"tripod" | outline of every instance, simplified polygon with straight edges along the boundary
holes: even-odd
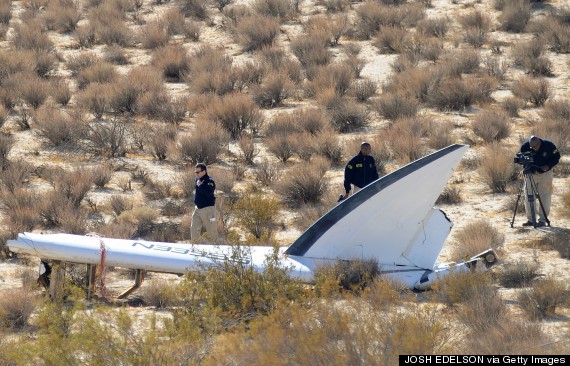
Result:
[[[531,165],[527,166],[525,165],[522,173],[523,177],[521,181],[519,189],[511,223],[511,228],[513,228],[515,218],[522,192],[526,190],[526,196],[528,200],[531,213],[532,223],[534,228],[538,227],[537,226],[536,217],[536,206],[535,202],[538,200],[540,209],[541,209],[547,225],[550,226],[550,222],[548,218],[543,205],[534,179],[532,173]],[[525,182],[527,183],[525,186]]]

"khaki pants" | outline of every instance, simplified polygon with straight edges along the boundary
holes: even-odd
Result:
[[[192,216],[191,231],[191,239],[198,239],[201,235],[201,231],[204,226],[207,232],[210,239],[214,241],[218,239],[217,223],[216,218],[216,213],[215,206],[209,206],[199,209],[196,207],[194,211]]]
[[[361,190],[363,188],[358,187],[354,185],[352,185],[352,194],[354,194]]]
[[[553,172],[551,170],[542,174],[532,174],[533,179],[545,212],[548,217],[550,211],[552,193],[553,191]],[[528,194],[533,192],[529,181],[525,176],[524,194],[525,192],[525,209],[528,221],[532,221],[532,215],[528,199]],[[546,218],[545,218],[537,198],[535,196],[535,211],[538,216],[538,221],[546,223]]]

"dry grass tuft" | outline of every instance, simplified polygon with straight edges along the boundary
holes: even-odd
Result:
[[[491,144],[485,150],[484,155],[480,162],[478,170],[481,181],[487,185],[494,193],[501,193],[506,192],[510,182],[514,180],[516,177],[515,169],[512,157],[512,152],[504,147],[496,144]]]
[[[472,128],[476,135],[482,138],[485,142],[489,143],[502,140],[510,136],[512,120],[503,112],[498,110],[484,110],[478,114],[472,124]]]
[[[497,275],[499,283],[503,286],[508,288],[519,287],[527,287],[533,284],[536,279],[542,275],[539,272],[539,263],[521,260],[513,262],[504,264],[501,270]]]
[[[518,295],[518,300],[523,310],[531,320],[540,320],[554,315],[558,306],[566,304],[570,294],[564,282],[550,277],[533,282],[531,289],[524,290]]]
[[[0,324],[11,329],[21,329],[26,326],[31,315],[36,309],[36,302],[35,295],[27,289],[20,289],[18,290],[14,290],[5,293],[0,296]]]
[[[486,219],[481,219],[470,223],[456,233],[455,237],[457,241],[457,245],[453,249],[452,257],[456,260],[460,260],[469,258],[490,248],[495,250],[499,248],[503,245],[505,238],[503,234],[493,226]]]

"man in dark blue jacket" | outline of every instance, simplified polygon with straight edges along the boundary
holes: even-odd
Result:
[[[546,222],[545,213],[548,217],[551,205],[551,200],[553,189],[553,174],[552,170],[558,163],[560,159],[560,154],[556,146],[550,141],[533,136],[521,145],[520,153],[531,152],[534,160],[532,178],[536,186],[543,207],[545,212],[543,213],[540,206],[534,208],[538,214],[539,220],[536,224],[536,227],[540,227],[545,226]],[[525,209],[528,221],[522,226],[530,226],[534,225],[533,220],[532,213],[528,199],[528,195],[533,193],[530,187],[529,179],[525,177]]]
[[[216,241],[218,238],[215,204],[215,196],[214,194],[216,187],[214,180],[207,175],[207,165],[200,163],[195,166],[196,181],[195,182],[195,191],[194,202],[196,206],[192,216],[191,231],[191,239],[196,239],[200,237],[202,228],[203,226],[205,228],[211,240]]]
[[[361,149],[359,153],[350,160],[345,167],[344,180],[345,195],[344,198],[348,198],[351,193],[351,185],[354,186],[354,193],[358,192],[362,188],[379,178],[374,158],[370,155],[371,151],[371,145],[367,142],[363,142],[361,145]]]

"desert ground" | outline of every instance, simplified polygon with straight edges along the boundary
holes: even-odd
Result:
[[[181,178],[197,163],[195,155],[183,155],[182,138],[195,136],[208,127],[200,122],[205,118],[209,94],[199,90],[197,74],[164,75],[160,86],[170,102],[180,102],[182,111],[170,120],[159,112],[123,111],[108,107],[97,117],[87,101],[89,88],[96,82],[72,67],[85,53],[109,61],[111,52],[121,53],[126,62],[105,61],[115,70],[115,83],[124,78],[136,81],[131,71],[149,65],[159,65],[157,52],[167,45],[176,45],[192,56],[208,45],[228,57],[234,69],[261,62],[260,49],[246,50],[238,21],[244,8],[267,9],[261,5],[291,2],[243,0],[229,1],[222,12],[218,8],[222,1],[76,1],[78,18],[73,27],[62,29],[51,9],[68,1],[44,0],[20,1],[0,0],[0,4],[9,4],[11,17],[4,24],[4,35],[0,32],[0,85],[3,97],[13,92],[15,101],[0,109],[1,132],[13,141],[4,158],[3,172],[11,163],[23,161],[30,166],[20,187],[43,196],[57,187],[57,179],[48,173],[61,167],[66,173],[112,165],[109,181],[99,186],[92,184],[76,207],[66,214],[84,218],[79,227],[56,220],[46,224],[45,214],[30,226],[18,225],[7,202],[8,186],[3,184],[2,236],[4,242],[23,228],[37,232],[64,232],[71,226],[80,233],[94,232],[130,236],[133,230],[155,240],[187,242],[193,205]],[[479,64],[463,78],[482,79],[491,56],[503,63],[504,70],[485,98],[458,108],[440,108],[428,100],[420,102],[414,117],[432,121],[412,149],[418,157],[434,151],[433,140],[442,137],[429,130],[436,124],[447,124],[446,141],[469,144],[470,149],[447,186],[459,192],[460,200],[438,203],[454,225],[438,261],[457,260],[458,232],[482,219],[505,237],[498,250],[501,266],[518,262],[537,263],[541,276],[553,278],[567,285],[570,281],[570,266],[558,251],[539,244],[570,227],[570,219],[567,194],[570,181],[570,141],[563,131],[548,130],[544,122],[545,105],[554,100],[567,102],[570,85],[570,44],[562,52],[539,36],[543,20],[559,14],[568,38],[570,11],[566,0],[530,1],[531,23],[541,24],[520,31],[505,30],[503,14],[496,4],[509,1],[478,0],[378,1],[374,4],[394,4],[394,9],[413,4],[422,7],[425,19],[447,19],[449,29],[439,38],[442,56],[434,60],[423,59],[410,68],[434,67],[449,55],[452,60],[462,49],[479,54]],[[376,101],[393,92],[394,83],[403,84],[394,68],[407,48],[384,49],[376,35],[358,36],[364,2],[300,0],[296,10],[281,17],[273,45],[294,62],[299,62],[292,45],[310,30],[311,20],[322,16],[335,24],[346,22],[337,40],[327,47],[331,64],[346,62],[348,44],[359,46],[360,71],[353,82],[372,81],[377,87],[373,96],[357,103],[349,91],[341,97],[368,111],[366,123],[347,129],[333,127],[342,158],[327,165],[323,175],[326,188],[320,198],[304,205],[288,203],[273,183],[260,182],[257,173],[264,161],[281,169],[277,184],[303,166],[309,158],[301,158],[297,152],[284,162],[270,150],[267,129],[278,116],[312,107],[325,111],[334,110],[323,96],[308,87],[310,68],[303,62],[298,67],[300,77],[276,105],[262,104],[257,109],[265,121],[259,131],[244,129],[244,134],[251,134],[256,156],[247,163],[238,136],[225,137],[216,147],[217,153],[210,165],[212,177],[224,187],[217,192],[221,215],[226,219],[220,229],[227,242],[255,243],[237,219],[230,203],[252,188],[280,201],[280,211],[272,217],[271,237],[265,239],[287,247],[316,219],[334,205],[342,189],[344,163],[357,152],[359,141],[371,141],[376,159],[382,161],[386,174],[408,163],[410,158],[401,158],[394,143],[397,120],[383,114]],[[510,179],[503,192],[491,189],[478,167],[481,161],[490,159],[489,145],[499,145],[510,162],[522,143],[533,133],[555,141],[563,155],[555,174],[550,227],[523,229],[524,213],[520,210],[511,229],[512,202],[518,191],[518,181]],[[42,80],[60,80],[68,86],[70,97],[65,103],[54,102],[55,92],[34,108],[14,87],[1,65],[12,53],[28,51],[17,44],[24,33],[19,26],[36,20],[52,45],[46,53],[55,56],[49,72],[41,76]],[[82,36],[95,21],[94,9],[107,3],[123,10],[121,22],[137,36],[124,43],[103,42],[95,29],[95,41],[82,44]],[[49,102],[75,122],[82,120],[91,132],[59,145],[50,140],[40,113]],[[570,307],[568,301],[557,308],[555,314],[539,322],[553,348],[536,349],[536,353],[570,354]],[[507,101],[519,98],[519,111],[509,117],[509,133],[490,142],[473,131],[473,123],[486,110],[505,110]],[[5,250],[0,265],[0,294],[22,288],[23,273],[37,270],[37,259],[16,257]],[[125,139],[122,153],[109,152],[108,144],[95,145],[93,137],[98,123],[112,125],[116,119],[134,127]],[[517,46],[539,38],[546,46],[540,55],[549,61],[547,77],[517,61]],[[538,105],[513,93],[514,84],[525,78],[548,81],[550,93],[547,103]],[[183,31],[172,31],[152,45],[154,27],[165,29],[174,14],[182,14],[187,28],[200,30],[194,39]],[[464,37],[467,20],[476,12],[488,17],[480,44],[473,45]],[[525,319],[516,296],[522,289],[497,286],[512,318]],[[107,277],[107,288],[115,295],[133,283],[128,271],[116,270]],[[114,195],[128,199],[132,207],[118,214],[109,206]],[[168,128],[176,130],[162,156],[153,140],[165,135]],[[165,316],[165,310],[143,305],[132,311],[140,316],[154,314]],[[260,95],[253,83],[244,82],[235,92],[252,97]],[[174,284],[181,280],[178,276],[150,274],[146,282],[164,280]],[[143,227],[141,207],[152,210],[150,228]],[[419,34],[417,21],[403,27],[411,34]],[[320,214],[305,215],[307,208],[313,207]],[[154,106],[162,104],[171,105],[159,98]],[[522,167],[510,164],[516,174]],[[40,210],[39,200],[30,209]],[[202,14],[196,4],[205,4]],[[157,227],[176,229],[158,231]],[[73,124],[61,125],[64,130]]]

